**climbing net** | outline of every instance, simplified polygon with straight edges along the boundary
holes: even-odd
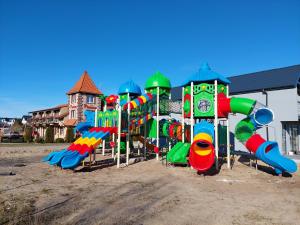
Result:
[[[182,112],[182,101],[169,101],[169,111],[170,113],[181,114]]]

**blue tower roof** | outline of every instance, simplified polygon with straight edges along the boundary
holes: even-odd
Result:
[[[141,91],[140,87],[131,80],[129,81],[128,81],[122,84],[119,88],[118,92],[119,96],[121,94],[128,94],[126,93],[137,95],[141,95]]]
[[[222,83],[226,84],[230,84],[230,82],[226,77],[215,72],[211,70],[211,69],[207,63],[204,63],[201,67],[198,72],[194,74],[187,80],[186,80],[182,86],[184,86],[189,84],[192,82],[201,82],[218,80],[219,81]]]

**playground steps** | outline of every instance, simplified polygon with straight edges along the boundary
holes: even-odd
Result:
[[[154,151],[156,147],[157,146],[146,141],[144,137],[143,136],[139,136],[138,139],[140,142],[144,144],[145,143],[147,149],[151,151]]]

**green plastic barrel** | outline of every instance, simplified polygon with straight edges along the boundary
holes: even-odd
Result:
[[[250,99],[246,98],[232,97],[230,103],[231,111],[234,113],[240,113],[245,115],[249,115],[252,111],[256,102],[255,100]]]
[[[254,125],[252,124],[249,118],[246,118],[242,120],[236,125],[235,132],[235,136],[238,140],[242,142],[246,142],[254,133],[255,129]]]

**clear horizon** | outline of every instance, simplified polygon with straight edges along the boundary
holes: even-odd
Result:
[[[173,86],[180,85],[186,77],[197,71],[203,62],[208,62],[213,70],[225,76],[237,75],[300,64],[300,1],[293,0],[285,1],[253,1],[249,2],[233,0],[225,1],[115,1],[104,2],[100,1],[51,1],[8,1],[0,0],[0,113],[0,117],[19,117],[33,110],[51,107],[67,102],[66,94],[80,77],[84,70],[87,71],[99,89],[106,95],[118,92],[119,85],[131,79],[143,88],[147,78],[158,70],[169,77]]]

